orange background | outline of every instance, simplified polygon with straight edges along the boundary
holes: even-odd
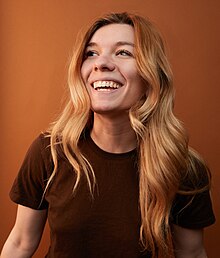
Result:
[[[67,64],[77,32],[90,23],[96,17],[104,13],[114,11],[128,11],[135,12],[148,17],[155,22],[163,34],[168,46],[168,52],[174,73],[176,92],[176,99],[175,112],[184,123],[190,135],[191,145],[199,151],[207,161],[212,171],[213,179],[213,204],[217,220],[220,214],[220,188],[219,159],[220,149],[219,96],[220,92],[219,67],[219,7],[219,0],[194,0],[190,1],[162,0],[122,0],[118,1],[86,0],[75,1],[71,0],[0,0],[0,87],[1,123],[0,188],[1,213],[0,226],[0,248],[1,248],[14,222],[16,211],[16,205],[9,200],[8,193],[12,183],[29,145],[41,130],[45,129],[59,111],[66,82]],[[206,229],[205,242],[209,257],[214,258],[219,257],[220,250],[218,241],[220,233],[220,225],[218,221],[215,225]],[[33,257],[43,257],[47,249],[49,235],[47,227],[39,249]]]

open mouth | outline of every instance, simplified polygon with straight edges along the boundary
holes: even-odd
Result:
[[[92,85],[95,90],[100,91],[112,91],[120,88],[121,86],[122,88],[122,85],[116,82],[112,81],[97,81],[92,84]]]

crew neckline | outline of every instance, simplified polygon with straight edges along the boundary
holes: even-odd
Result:
[[[136,154],[137,150],[137,148],[135,148],[132,150],[127,152],[121,153],[114,153],[108,152],[102,149],[95,143],[91,137],[90,132],[86,132],[85,138],[88,143],[88,144],[90,147],[95,153],[108,159],[123,159],[130,158]]]

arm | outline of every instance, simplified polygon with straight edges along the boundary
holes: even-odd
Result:
[[[176,225],[172,225],[172,233],[173,237],[174,253],[176,258],[207,258],[207,255],[204,248],[203,243],[203,229],[187,229]]]
[[[1,258],[13,257],[14,258],[27,258],[31,257],[36,250],[39,244],[43,231],[47,216],[47,210],[35,210],[24,206],[18,205],[17,215],[15,224],[8,238],[5,243],[1,254]]]

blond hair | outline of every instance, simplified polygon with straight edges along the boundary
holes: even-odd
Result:
[[[197,171],[193,164],[195,158],[201,162],[199,157],[188,147],[188,139],[185,130],[177,118],[173,115],[173,109],[174,93],[172,79],[172,73],[165,52],[163,41],[158,31],[151,22],[137,15],[125,13],[113,13],[96,20],[81,39],[76,47],[69,67],[68,80],[70,95],[68,102],[60,116],[52,125],[49,131],[51,146],[51,151],[54,164],[54,170],[47,184],[46,191],[57,171],[58,162],[56,146],[59,144],[62,148],[64,153],[73,167],[77,177],[73,191],[77,189],[82,173],[86,174],[88,185],[92,194],[95,186],[95,175],[92,167],[89,162],[80,151],[78,147],[79,140],[83,132],[92,123],[92,113],[90,109],[90,100],[80,74],[80,69],[83,61],[85,48],[94,33],[103,26],[115,23],[131,25],[134,29],[135,41],[135,54],[138,70],[147,87],[146,97],[140,101],[133,107],[129,110],[129,115],[132,126],[137,135],[138,142],[139,164],[139,203],[142,222],[140,230],[140,239],[144,247],[151,250],[153,257],[157,257],[158,252],[163,253],[163,257],[170,255],[171,245],[172,247],[169,223],[169,218],[173,200],[178,191],[185,195],[188,192],[180,187],[181,182],[186,176],[190,180]],[[198,189],[195,188],[188,191],[189,193],[195,193]]]

